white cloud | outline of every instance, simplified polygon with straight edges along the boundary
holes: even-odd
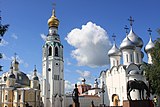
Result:
[[[86,79],[88,83],[89,82],[93,81],[94,77],[92,75],[90,71],[83,71],[77,70],[76,72],[81,76],[77,79],[80,81],[82,81],[82,79]]]
[[[65,92],[69,92],[73,91],[74,87],[74,83],[73,85],[70,81],[66,80],[65,81]]]
[[[67,65],[72,65],[72,64],[67,57],[66,60]]]
[[[45,42],[47,37],[45,34],[40,34],[41,37]]]
[[[108,64],[109,60],[107,53],[111,46],[111,44],[108,38],[107,32],[102,28],[91,22],[89,22],[85,25],[82,25],[82,29],[75,28],[69,33],[65,39],[71,46],[75,47],[75,50],[72,50],[71,55],[74,58],[78,61],[78,65],[84,66],[84,65],[92,67],[100,66],[104,66],[104,65]]]
[[[11,60],[11,58],[7,57],[3,52],[2,57],[3,55],[3,60]]]
[[[5,46],[9,44],[8,42],[3,39],[0,41],[0,46]]]
[[[14,33],[10,36],[13,38],[17,40],[18,38],[18,36]]]

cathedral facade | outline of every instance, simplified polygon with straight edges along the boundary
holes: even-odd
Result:
[[[105,83],[105,96],[104,101],[105,99],[105,105],[114,106],[122,106],[124,100],[128,100],[127,95],[128,95],[127,90],[127,82],[131,80],[136,81],[141,80],[139,81],[143,81],[148,87],[148,83],[145,77],[145,73],[142,68],[142,64],[144,63],[142,59],[143,59],[144,54],[142,51],[143,44],[143,40],[138,36],[134,32],[131,24],[130,32],[125,34],[127,35],[126,36],[120,45],[120,48],[117,47],[116,43],[113,44],[112,48],[108,51],[108,55],[110,59],[110,68],[100,73],[100,81]],[[152,59],[150,53],[150,48],[151,50],[154,46],[154,44],[151,38],[150,39],[148,43],[145,47],[145,52],[147,53],[148,59],[148,63],[152,64]],[[140,100],[140,98],[139,91],[135,89],[130,92],[130,97],[131,95],[132,100]],[[146,97],[146,92],[144,96]]]
[[[41,103],[40,94],[40,88],[39,79],[37,75],[37,72],[36,67],[33,72],[34,72],[32,77],[30,80],[28,77],[25,73],[19,70],[19,63],[16,59],[16,58],[12,61],[10,69],[8,72],[3,73],[0,80],[1,81],[0,84],[1,91],[0,92],[0,107],[35,107],[40,107]]]

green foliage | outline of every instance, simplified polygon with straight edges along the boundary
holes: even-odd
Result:
[[[150,49],[153,64],[149,64],[145,63],[143,66],[143,68],[146,74],[147,79],[150,83],[150,86],[152,94],[154,94],[154,93],[158,95],[160,95],[160,39],[158,38],[155,42],[155,46],[151,51]]]

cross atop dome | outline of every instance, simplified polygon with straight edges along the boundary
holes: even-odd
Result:
[[[150,27],[147,31],[148,31],[150,36],[151,36],[151,33],[152,31]]]
[[[130,26],[132,27],[134,21],[131,15],[130,18],[127,20],[130,21]]]
[[[112,37],[114,42],[115,42],[116,35],[113,33]]]

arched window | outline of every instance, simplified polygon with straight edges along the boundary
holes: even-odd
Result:
[[[58,47],[55,47],[55,56],[58,56]]]
[[[51,56],[52,54],[52,47],[50,45],[49,49],[49,53],[48,56]]]

